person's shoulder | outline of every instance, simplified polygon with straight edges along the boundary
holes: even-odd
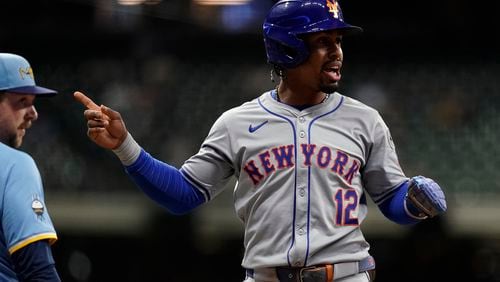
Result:
[[[269,94],[269,91],[268,91],[257,97],[250,100],[244,102],[238,106],[232,108],[224,112],[221,116],[221,117],[226,118],[235,118],[239,116],[248,114],[248,113],[256,110],[260,110],[261,108],[259,104],[263,99],[267,99],[267,95]]]
[[[338,93],[342,98],[343,96],[343,107],[359,113],[364,113],[370,115],[379,115],[379,111],[376,109],[352,97],[346,96],[339,93]]]
[[[25,193],[29,191],[38,191],[42,189],[41,176],[38,168],[34,159],[27,153],[0,143],[0,157],[2,160],[0,163],[0,184],[1,194],[5,194],[7,190],[14,191],[21,187],[23,188],[21,193]]]
[[[24,152],[14,148],[8,146],[0,142],[0,155],[2,159],[2,162],[0,162],[0,166],[4,168],[9,167],[15,165],[28,166],[32,166],[34,165],[34,161],[32,157],[28,154]]]

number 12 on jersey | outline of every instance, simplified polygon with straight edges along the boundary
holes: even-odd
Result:
[[[334,197],[335,202],[337,207],[335,220],[336,225],[344,226],[345,225],[358,225],[357,209],[358,205],[358,195],[354,189],[338,189]]]

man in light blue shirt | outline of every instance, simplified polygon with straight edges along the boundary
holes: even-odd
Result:
[[[56,95],[56,91],[42,87],[36,86],[33,71],[27,60],[18,55],[6,53],[0,53],[0,200],[0,275],[0,281],[60,281],[55,265],[51,250],[51,246],[58,238],[45,205],[43,186],[40,174],[32,157],[25,153],[18,150],[21,145],[26,131],[38,117],[34,104],[36,97]]]

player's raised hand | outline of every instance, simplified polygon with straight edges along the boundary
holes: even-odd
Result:
[[[433,217],[443,213],[447,211],[447,206],[445,196],[443,191],[439,185],[433,180],[429,178],[422,176],[415,176],[411,178],[409,187],[407,195],[407,198],[410,202],[419,212],[418,217]]]
[[[107,149],[115,149],[119,147],[125,139],[127,135],[127,130],[119,112],[113,110],[103,105],[99,106],[92,101],[89,97],[78,91],[74,92],[75,99],[87,108],[84,112],[84,116],[87,121],[87,125],[88,129],[87,134],[91,140],[100,146]]]

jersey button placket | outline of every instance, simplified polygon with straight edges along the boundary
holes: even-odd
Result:
[[[304,236],[305,232],[303,228],[299,228],[298,231],[298,235],[302,236],[303,234]]]
[[[301,115],[296,118],[297,136],[297,178],[295,194],[296,192],[296,205],[295,234],[295,242],[290,258],[294,262],[293,264],[300,267],[305,262],[307,250],[307,237],[308,205],[307,197],[308,173],[308,167],[304,165],[305,161],[305,157],[302,151],[301,144],[307,144],[307,119]]]
[[[305,189],[304,188],[300,188],[299,191],[299,195],[300,197],[304,197],[305,195]]]

